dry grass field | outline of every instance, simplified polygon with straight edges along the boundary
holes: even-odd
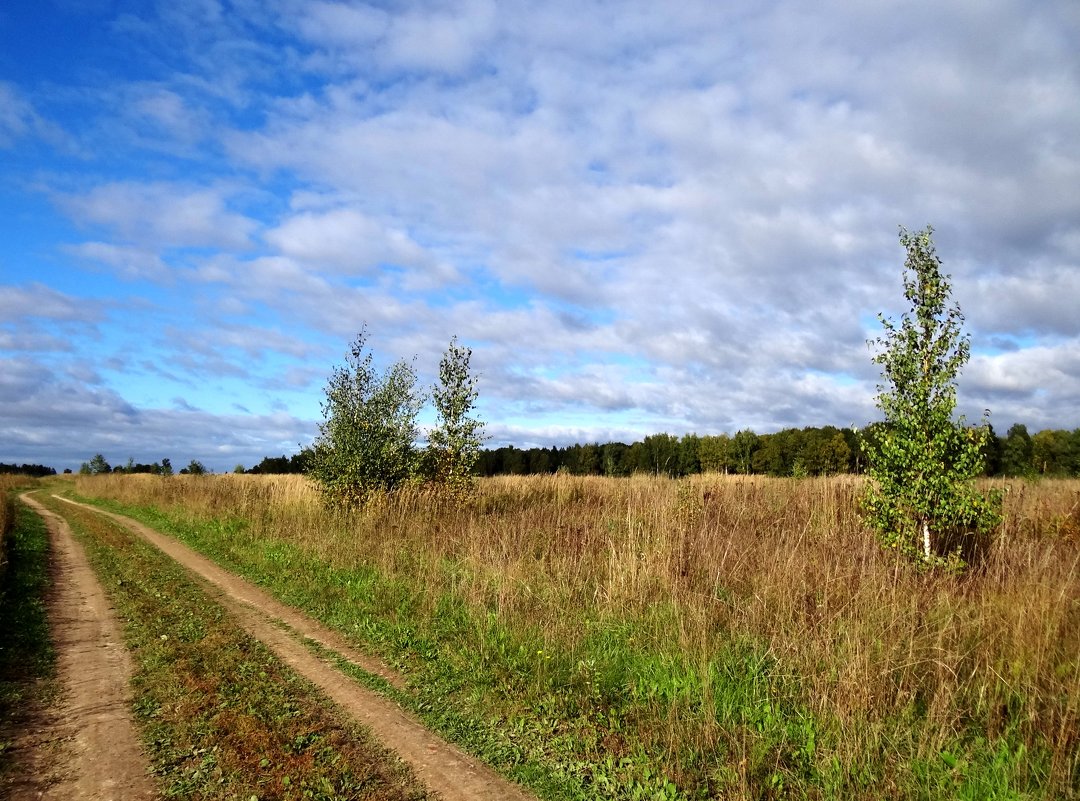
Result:
[[[643,787],[643,796],[612,791],[612,797],[986,797],[1078,797],[1080,786],[1080,481],[1008,482],[1004,524],[980,563],[961,576],[922,571],[881,547],[857,515],[861,478],[782,479],[707,475],[679,481],[661,478],[508,477],[483,480],[475,503],[462,509],[440,504],[420,491],[400,493],[352,514],[328,512],[304,478],[230,475],[201,477],[102,476],[77,479],[78,494],[155,512],[231,564],[300,599],[297,575],[347,588],[327,592],[325,617],[334,621],[333,598],[348,599],[348,582],[375,574],[380,603],[352,614],[372,619],[346,633],[369,632],[383,652],[393,651],[393,638],[377,637],[382,624],[430,631],[444,663],[462,660],[461,675],[488,674],[481,711],[493,719],[550,715],[552,737],[564,736],[581,761],[563,766],[586,787]]]

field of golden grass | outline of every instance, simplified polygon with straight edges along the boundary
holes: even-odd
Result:
[[[780,700],[810,714],[823,734],[809,736],[806,759],[820,773],[826,760],[845,768],[876,759],[860,786],[866,795],[919,796],[904,776],[920,764],[961,772],[966,762],[983,761],[984,780],[1061,796],[1078,793],[1080,773],[1080,480],[996,483],[1006,489],[1003,526],[980,563],[961,576],[922,571],[881,547],[857,515],[862,478],[797,479],[707,475],[682,480],[648,477],[617,479],[561,476],[502,477],[481,481],[476,503],[463,508],[441,505],[421,492],[397,494],[356,513],[328,512],[304,477],[226,476],[197,477],[105,476],[78,479],[79,494],[158,509],[188,521],[243,519],[247,537],[294,547],[336,570],[366,566],[414,588],[419,602],[434,608],[448,595],[514,629],[528,631],[548,649],[619,683],[603,692],[627,694],[649,710],[644,737],[652,751],[669,754],[662,770],[680,782],[690,782],[685,754],[723,753],[730,766],[729,786],[753,792],[763,781],[740,767],[757,760],[753,729],[767,725],[752,715],[731,713],[715,654],[745,642],[764,654],[788,697]],[[631,647],[662,655],[695,689],[642,691],[643,676],[605,666],[593,634],[606,620],[633,642]],[[777,770],[792,779],[798,771],[786,763]],[[532,680],[545,682],[542,659]],[[732,720],[743,721],[743,734],[733,734]]]

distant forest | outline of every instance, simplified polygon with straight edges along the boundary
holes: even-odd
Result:
[[[882,430],[879,423],[857,432],[850,428],[823,427],[791,428],[765,435],[746,430],[730,435],[685,435],[655,434],[633,443],[579,444],[562,447],[521,449],[511,445],[482,451],[474,472],[479,476],[549,474],[562,471],[577,475],[628,476],[637,473],[660,474],[676,477],[705,472],[797,476],[861,473],[865,467],[859,438],[875,436]],[[1080,431],[1046,430],[1031,435],[1024,424],[1013,425],[1003,437],[992,431],[985,452],[985,475],[1080,477]],[[293,456],[267,457],[246,473],[303,473],[307,465],[308,451]]]
[[[850,428],[823,427],[791,428],[767,435],[744,430],[732,435],[656,434],[630,444],[618,442],[581,444],[559,447],[522,449],[511,445],[482,451],[474,471],[478,476],[551,474],[561,471],[577,475],[628,476],[636,473],[659,474],[676,477],[706,472],[771,475],[781,477],[862,473],[865,467],[859,438],[876,436],[882,424],[874,424],[858,432]],[[1014,424],[1003,437],[992,430],[985,453],[985,476],[1025,476],[1080,477],[1080,430],[1044,430],[1030,435],[1025,424]],[[249,470],[238,464],[234,472],[253,474],[297,474],[306,472],[311,452],[306,448],[293,456],[266,457]],[[102,460],[101,470],[90,468],[88,472],[172,474],[168,458],[159,463],[111,467]],[[57,474],[53,468],[42,465],[0,463],[0,474],[19,474],[42,477]],[[193,461],[181,474],[205,472],[200,462]]]
[[[56,475],[55,468],[37,464],[21,464],[23,465],[0,463],[0,475],[5,474],[16,474],[34,477],[42,477]]]

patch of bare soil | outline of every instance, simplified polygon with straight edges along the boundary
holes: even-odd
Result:
[[[447,801],[491,800],[530,801],[535,797],[433,733],[396,704],[357,684],[331,664],[315,655],[292,634],[279,627],[274,621],[283,622],[295,635],[315,641],[328,650],[401,688],[405,681],[389,668],[348,645],[342,636],[292,608],[281,604],[255,585],[227,571],[181,543],[128,517],[61,498],[69,503],[104,514],[119,522],[208,582],[216,597],[231,611],[250,634],[260,640],[296,672],[309,680],[351,715],[369,727],[377,738],[406,761],[426,786]]]
[[[140,801],[159,797],[138,741],[130,712],[131,693],[129,686],[131,667],[117,621],[80,545],[75,540],[66,522],[24,493],[20,498],[46,520],[52,548],[52,587],[48,601],[49,624],[57,655],[57,673],[63,695],[55,706],[40,713],[14,740],[14,775],[8,788],[11,801],[50,799],[57,801]]]

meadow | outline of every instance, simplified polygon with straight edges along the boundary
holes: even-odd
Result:
[[[403,491],[351,513],[327,511],[312,486],[298,476],[105,476],[78,477],[74,491],[171,533],[343,632],[405,673],[411,689],[401,700],[441,731],[548,798],[1080,798],[1080,480],[1010,481],[1005,496],[1005,523],[979,563],[961,575],[920,570],[880,544],[858,518],[862,480],[851,476],[801,479],[708,475],[679,480],[641,476],[621,480],[561,475],[482,479],[475,502],[455,507],[419,491]]]

